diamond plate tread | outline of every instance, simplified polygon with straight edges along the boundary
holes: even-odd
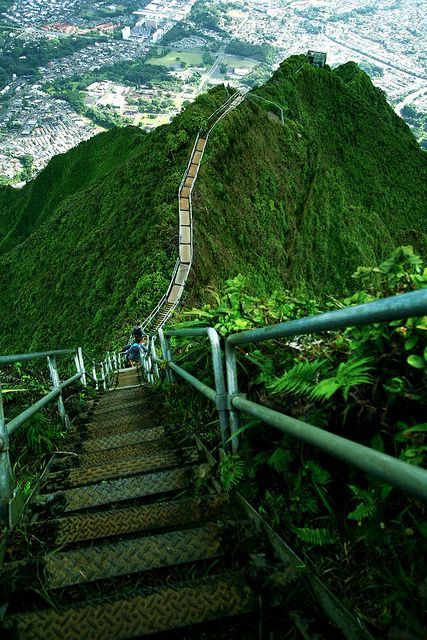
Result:
[[[52,589],[130,574],[215,557],[219,555],[220,545],[217,527],[210,523],[202,527],[181,531],[177,531],[139,539],[127,540],[63,552],[55,552],[45,557],[44,562],[47,587]]]
[[[169,467],[196,462],[199,458],[199,450],[190,448],[173,451],[167,451],[155,453],[141,457],[117,461],[113,464],[109,464],[85,467],[81,467],[49,475],[47,479],[51,483],[57,480],[65,482],[70,486],[80,486],[105,480],[133,475],[150,471],[158,470]]]
[[[110,424],[106,422],[103,422],[98,425],[93,423],[86,427],[85,432],[89,438],[104,437],[110,435],[114,435],[134,431],[143,430],[145,425],[141,416],[130,417],[122,416],[117,420]],[[152,428],[155,425],[146,425],[146,427]]]
[[[101,407],[97,406],[94,411],[93,415],[96,416],[104,415],[113,414],[118,411],[137,407],[143,411],[146,410],[146,402],[143,397],[138,398],[124,400],[124,398],[120,403],[116,403],[111,405],[106,405]]]
[[[106,436],[87,440],[82,443],[82,451],[87,452],[98,451],[128,445],[159,440],[166,437],[166,433],[163,426],[159,426],[140,430],[125,432],[119,434]]]
[[[96,539],[121,535],[174,526],[181,526],[191,523],[196,524],[207,517],[211,519],[216,518],[229,503],[229,498],[226,494],[197,498],[187,498],[130,508],[125,508],[86,514],[78,514],[38,524],[37,529],[47,526],[54,528],[54,545],[62,545]]]
[[[92,465],[100,465],[115,461],[147,455],[166,450],[170,450],[174,448],[166,439],[162,441],[156,440],[156,441],[126,445],[92,453],[83,453],[78,456],[77,462],[80,467]]]
[[[64,511],[73,511],[100,506],[167,492],[188,488],[198,475],[205,476],[210,472],[207,464],[193,466],[180,468],[104,482],[99,484],[67,490],[62,492],[58,492],[57,497],[64,496]]]
[[[250,589],[236,576],[232,574],[201,580],[191,584],[162,588],[148,593],[95,604],[86,604],[54,610],[42,610],[17,615],[10,618],[14,623],[17,640],[122,640],[141,637],[152,634],[246,613],[256,608],[256,599]]]

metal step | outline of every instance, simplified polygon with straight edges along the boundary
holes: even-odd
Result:
[[[194,463],[199,460],[199,453],[197,449],[193,448],[179,449],[172,451],[167,451],[153,452],[152,454],[123,460],[118,460],[111,464],[103,464],[95,466],[81,467],[49,474],[46,479],[49,484],[57,482],[64,483],[68,486],[80,486],[105,480],[135,475],[176,466]]]
[[[131,458],[136,458],[141,456],[152,455],[156,452],[161,452],[167,450],[173,450],[173,447],[166,437],[164,440],[157,440],[150,442],[136,443],[132,443],[102,451],[98,451],[91,453],[82,453],[76,458],[70,460],[71,464],[76,463],[79,467],[83,467],[91,465],[103,465],[114,461],[123,460]]]
[[[111,448],[127,445],[160,440],[167,437],[163,426],[159,426],[155,427],[120,433],[115,435],[108,435],[101,437],[85,440],[82,444],[82,451],[85,452],[99,451]]]
[[[126,416],[120,415],[112,424],[105,421],[98,424],[92,424],[87,426],[84,431],[87,436],[91,438],[120,434],[132,431],[139,431],[144,429],[144,422],[142,417],[137,415],[135,416]],[[146,425],[146,428],[154,426],[152,425]],[[83,429],[79,432],[83,433]]]
[[[39,502],[49,504],[55,502],[62,504],[64,512],[81,510],[159,494],[166,493],[188,488],[198,478],[205,477],[209,472],[209,465],[203,464],[157,472],[131,477],[112,480],[96,484],[43,495],[39,496]]]
[[[244,584],[241,578],[230,573],[222,576],[204,579],[193,583],[162,588],[140,594],[117,598],[99,603],[84,603],[76,606],[37,611],[11,616],[17,640],[110,640],[125,640],[246,613],[256,608],[256,599],[248,586]]]
[[[95,581],[170,566],[212,558],[220,555],[220,544],[217,527],[212,522],[204,526],[181,531],[176,531],[149,537],[127,540],[61,552],[56,551],[44,558],[44,565],[46,578],[45,586],[52,589]]]
[[[180,527],[191,523],[195,525],[208,519],[212,520],[218,517],[229,503],[229,497],[225,494],[196,498],[186,498],[129,508],[122,508],[94,513],[78,514],[38,523],[32,530],[38,537],[38,530],[45,540],[50,535],[51,543],[62,546],[68,544],[164,528]]]

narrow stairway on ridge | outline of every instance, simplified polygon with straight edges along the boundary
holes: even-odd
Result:
[[[283,585],[289,568],[275,558],[256,528],[214,481],[212,466],[202,445],[191,437],[172,432],[152,389],[140,385],[137,369],[119,370],[115,390],[102,393],[86,423],[74,426],[68,431],[61,454],[56,456],[44,480],[32,515],[22,529],[22,537],[12,559],[2,567],[3,596],[9,602],[2,637],[26,640],[118,640],[167,633],[167,637],[192,638],[302,638],[287,611],[277,610],[288,590]],[[291,588],[298,594],[298,580]],[[340,637],[339,631],[333,629],[334,637]]]

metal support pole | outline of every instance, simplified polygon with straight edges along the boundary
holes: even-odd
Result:
[[[117,354],[115,351],[113,354],[114,369],[117,370],[118,368],[118,363]]]
[[[61,423],[64,427],[68,427],[69,422],[66,413],[62,395],[62,391],[60,385],[60,381],[57,367],[56,358],[55,356],[47,356],[48,364],[53,387],[53,389],[60,389],[60,394],[57,401],[58,411]]]
[[[226,390],[219,337],[217,331],[212,328],[208,328],[207,332],[210,342],[216,394],[217,394],[216,402],[219,418],[222,445],[225,450],[229,427],[229,412],[226,406]]]
[[[93,379],[95,383],[95,387],[97,391],[99,387],[97,377],[96,368],[96,364],[97,363],[93,362],[92,373]]]
[[[227,382],[228,394],[232,397],[238,395],[239,392],[238,387],[238,379],[235,346],[227,340],[225,348]],[[234,453],[238,448],[238,437],[235,435],[239,428],[239,424],[240,424],[238,412],[233,407],[230,402],[230,427],[232,439],[232,449]]]
[[[157,360],[157,356],[155,346],[155,335],[150,338],[149,344],[149,348],[154,365],[153,369],[154,371],[154,375],[159,381],[160,377],[158,365],[156,361]]]
[[[106,373],[106,368],[104,362],[101,362],[101,371],[103,386],[103,388],[106,392],[107,388]]]
[[[82,373],[81,370],[81,366],[79,358],[77,351],[74,356],[74,360],[76,368],[77,373]]]
[[[164,334],[163,329],[159,328],[158,331],[162,353],[163,358],[167,363],[171,360],[169,359],[168,346]],[[167,382],[172,383],[174,379],[172,372],[167,365],[166,370],[166,378]]]
[[[0,384],[0,522],[5,525],[9,523],[9,502],[12,497],[14,483],[12,469],[10,462],[9,451],[9,436],[8,431],[5,425],[2,394],[1,383]]]
[[[82,374],[82,385],[87,388],[87,382],[85,369],[83,355],[83,351],[81,347],[79,347],[78,350],[78,356],[80,363],[80,370]]]

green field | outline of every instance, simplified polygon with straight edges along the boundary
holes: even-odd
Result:
[[[219,62],[225,64],[229,67],[237,67],[248,68],[252,69],[260,63],[258,61],[243,57],[237,56],[228,55],[224,55]]]
[[[181,61],[190,66],[199,66],[203,65],[202,54],[198,51],[172,51],[161,57],[153,57],[146,60],[147,64],[156,65],[161,65],[173,68],[178,66],[179,68]]]

